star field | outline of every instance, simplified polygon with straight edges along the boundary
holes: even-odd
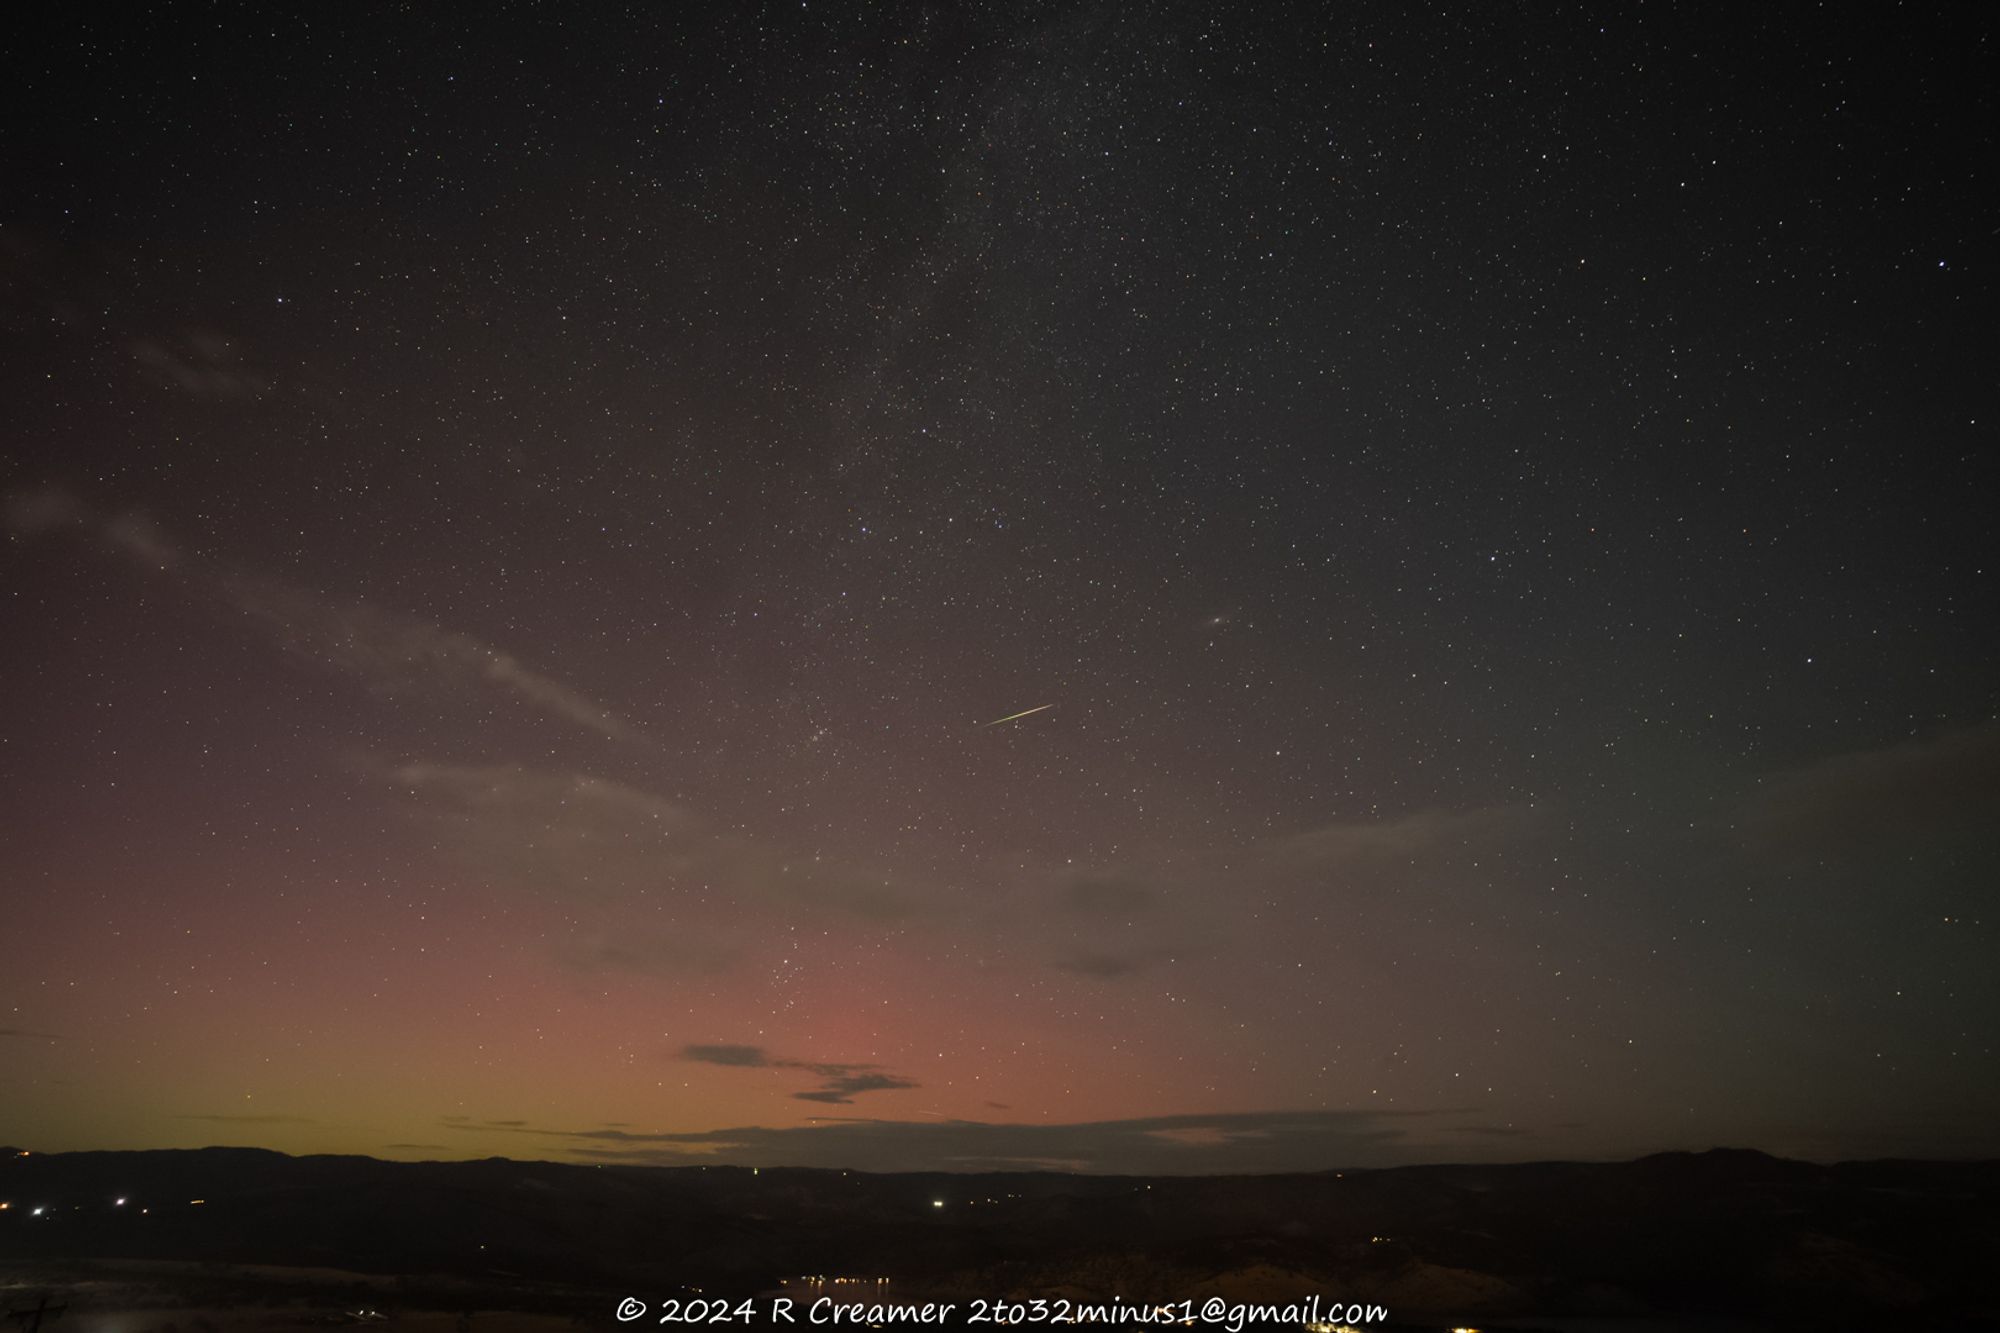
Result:
[[[11,962],[0,976],[0,1045],[14,1074],[0,1139],[50,1149],[249,1142],[295,1151],[867,1166],[1223,1170],[1624,1154],[1726,1143],[1815,1157],[1996,1152],[1992,889],[2000,780],[1995,661],[1991,34],[1977,18],[1665,6],[1414,13],[1403,7],[808,4],[325,14],[169,6],[134,21],[79,11],[23,43],[2,121],[0,839]]]

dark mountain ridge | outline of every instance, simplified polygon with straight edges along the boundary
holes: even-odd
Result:
[[[1893,1315],[1940,1327],[1992,1312],[1986,1277],[2000,1268],[2000,1163],[1882,1161],[1819,1165],[1741,1151],[1660,1154],[1630,1162],[1421,1166],[1264,1176],[1143,1178],[1046,1173],[886,1174],[791,1168],[588,1166],[504,1159],[410,1163],[220,1147],[195,1150],[21,1154],[0,1161],[0,1253],[19,1261],[148,1260],[335,1268],[357,1272],[557,1283],[582,1288],[751,1294],[810,1273],[892,1278],[907,1291],[1155,1297],[1211,1290],[1248,1299],[1310,1288],[1383,1300],[1393,1308],[1474,1314],[1672,1312],[1841,1323]]]

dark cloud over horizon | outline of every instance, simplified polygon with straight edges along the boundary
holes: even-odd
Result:
[[[1312,1170],[1418,1160],[1453,1134],[1517,1134],[1509,1127],[1454,1125],[1468,1112],[1353,1112],[1343,1111],[1171,1116],[1096,1123],[1032,1125],[955,1121],[819,1118],[803,1126],[779,1128],[743,1127],[684,1133],[643,1133],[611,1129],[576,1131],[524,1126],[517,1133],[562,1143],[562,1151],[587,1159],[655,1165],[687,1165],[718,1161],[747,1166],[822,1166],[874,1171],[1066,1170],[1099,1174],[1170,1175]]]
[[[822,1080],[820,1087],[791,1093],[792,1099],[838,1105],[850,1104],[855,1096],[868,1092],[906,1090],[921,1086],[917,1082],[880,1071],[873,1065],[817,1062],[772,1058],[759,1047],[739,1045],[713,1045],[693,1044],[682,1048],[679,1059],[731,1068],[748,1068],[802,1071]]]

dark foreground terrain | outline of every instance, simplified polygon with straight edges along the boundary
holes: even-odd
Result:
[[[1391,1325],[1646,1330],[1781,1327],[2000,1328],[2000,1164],[1881,1162],[1818,1166],[1739,1151],[1661,1155],[1628,1163],[1426,1167],[1261,1177],[1140,1179],[1049,1174],[875,1175],[835,1171],[587,1166],[501,1160],[411,1164],[218,1148],[195,1151],[5,1155],[0,1171],[0,1312],[32,1308],[43,1295],[70,1308],[49,1329],[130,1333],[311,1326],[380,1310],[385,1328],[490,1330],[657,1326],[663,1300],[795,1295],[802,1316],[816,1297],[972,1300],[1037,1296],[1078,1301],[1283,1301],[1319,1295],[1386,1306]],[[648,1301],[650,1314],[622,1326],[611,1311],[628,1294]]]

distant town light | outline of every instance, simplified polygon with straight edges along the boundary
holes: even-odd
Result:
[[[945,1201],[941,1199],[936,1199],[931,1202],[934,1209],[942,1209],[945,1205]]]
[[[115,1200],[115,1205],[120,1207],[125,1206],[127,1199],[123,1197],[120,1197]]]

